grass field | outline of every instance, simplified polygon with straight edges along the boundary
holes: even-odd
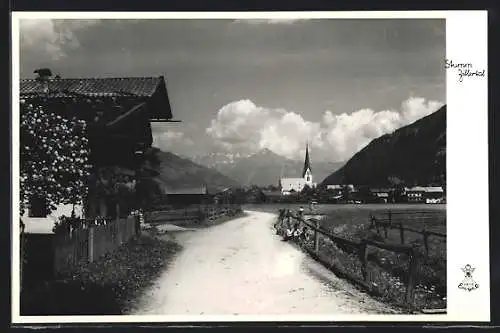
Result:
[[[321,222],[321,227],[343,237],[355,240],[364,239],[370,239],[388,243],[401,244],[400,229],[387,229],[387,239],[383,230],[370,229],[370,214],[380,219],[387,218],[387,211],[392,211],[392,222],[401,222],[403,226],[418,230],[427,230],[446,234],[446,205],[436,205],[416,204],[396,205],[375,204],[371,205],[319,205],[314,212],[326,216]],[[405,231],[404,236],[404,243],[416,246],[421,252],[421,263],[415,293],[415,308],[420,309],[429,308],[438,309],[446,309],[446,238],[428,236],[428,255],[426,254],[422,235],[417,233]],[[408,274],[408,257],[404,254],[398,254],[370,246],[368,250],[368,268],[373,289],[383,297],[385,301],[398,305],[403,305]],[[320,255],[328,260],[341,270],[361,280],[361,264],[356,252],[348,248],[341,248],[325,238],[320,238]],[[296,210],[301,205],[293,204],[272,204],[270,205],[247,205],[243,209],[273,212],[277,212],[281,208]],[[304,206],[306,214],[310,212],[308,207]]]

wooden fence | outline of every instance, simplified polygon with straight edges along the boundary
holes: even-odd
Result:
[[[369,227],[371,230],[376,229],[377,234],[381,235],[381,231],[383,230],[383,235],[386,240],[388,237],[388,230],[395,229],[399,230],[401,244],[405,244],[405,231],[408,232],[416,233],[422,236],[425,250],[425,255],[429,256],[429,237],[433,236],[435,237],[446,238],[446,234],[445,234],[426,229],[425,222],[427,220],[434,219],[437,217],[431,212],[419,212],[412,211],[411,214],[420,216],[420,220],[424,221],[423,226],[420,230],[405,226],[401,219],[401,215],[406,215],[410,212],[396,212],[388,211],[382,214],[383,217],[376,217],[370,214],[370,220],[371,222]]]
[[[223,216],[232,216],[241,211],[241,206],[232,204],[233,205],[203,205],[189,206],[182,209],[175,209],[149,212],[145,214],[145,219],[147,223],[154,224],[158,224],[168,222],[191,222],[202,223],[205,221],[213,221],[218,219]]]
[[[71,272],[82,263],[92,262],[107,253],[114,251],[122,244],[127,242],[137,234],[136,223],[137,217],[129,217],[127,218],[114,221],[101,225],[93,225],[72,230],[69,235],[54,235],[54,267],[56,274]]]
[[[357,240],[349,239],[335,235],[328,231],[324,230],[320,227],[320,220],[316,219],[312,219],[306,220],[300,216],[289,211],[281,210],[279,221],[281,227],[285,224],[293,225],[299,223],[299,228],[308,227],[313,231],[313,246],[304,246],[308,242],[302,242],[302,248],[314,258],[333,271],[338,275],[345,278],[369,291],[373,291],[368,267],[367,248],[370,246],[400,254],[402,253],[407,255],[409,263],[408,275],[406,281],[405,303],[408,308],[413,308],[415,296],[415,289],[420,269],[420,258],[418,249],[414,246],[405,244],[390,244],[367,239]],[[340,248],[349,248],[351,253],[356,253],[360,263],[360,273],[362,280],[353,275],[348,272],[342,271],[327,261],[320,257],[320,251],[319,247],[320,241],[320,237],[325,237],[335,244]]]

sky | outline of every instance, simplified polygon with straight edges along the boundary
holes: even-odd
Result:
[[[216,152],[247,155],[266,147],[288,158],[303,159],[306,141],[309,145],[312,160],[345,161],[375,138],[412,122],[435,111],[446,102],[445,72],[443,64],[445,57],[445,19],[343,19],[285,20],[45,20],[24,19],[20,23],[20,74],[22,78],[32,78],[34,69],[47,67],[63,77],[104,77],[165,76],[174,118],[183,123],[153,124],[154,145],[164,150],[187,156]]]

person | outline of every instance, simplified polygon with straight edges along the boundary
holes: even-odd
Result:
[[[294,227],[293,234],[293,239],[296,241],[298,241],[300,237],[301,232],[300,231],[298,222]]]
[[[301,241],[305,242],[305,241],[309,240],[307,239],[308,234],[307,231],[308,231],[306,226],[304,226],[302,230],[300,235]]]
[[[302,218],[303,216],[304,208],[301,206],[300,205],[299,212],[299,217]]]
[[[285,236],[284,240],[287,241],[291,239],[292,239],[293,235],[293,230],[291,226],[288,226],[286,230]]]

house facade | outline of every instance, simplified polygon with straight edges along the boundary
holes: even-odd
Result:
[[[425,186],[427,187],[420,186],[416,186],[405,190],[408,203],[409,202],[418,203],[439,203],[445,201],[445,196],[443,187],[439,186]]]
[[[111,181],[107,176],[112,175],[113,179],[133,188],[137,180],[149,172],[142,165],[142,157],[152,146],[151,122],[171,122],[172,114],[164,77],[84,78],[73,78],[63,79],[44,76],[33,79],[21,79],[20,84],[20,99],[34,105],[40,105],[61,116],[83,120],[87,123],[90,159],[93,169],[91,178],[97,183],[107,183]],[[116,193],[104,193],[95,187],[89,186],[88,200],[79,209],[84,211],[87,218],[124,215],[128,211],[119,208],[120,204]]]
[[[370,189],[370,193],[373,198],[376,202],[385,203],[389,203],[394,201],[394,190],[390,188],[373,188],[375,189]]]

